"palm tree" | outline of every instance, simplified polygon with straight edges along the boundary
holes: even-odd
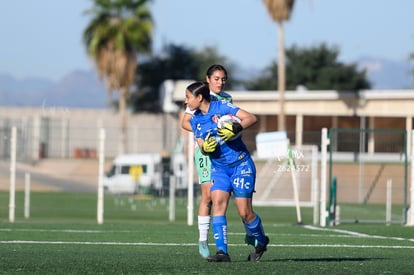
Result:
[[[409,57],[409,60],[414,61],[414,53],[411,53]],[[414,77],[414,68],[412,71]]]
[[[134,81],[137,64],[137,54],[149,52],[151,47],[151,37],[153,26],[151,15],[146,5],[149,0],[94,0],[94,8],[85,12],[95,15],[90,23],[84,31],[83,38],[88,54],[92,59],[95,64],[99,77],[105,81],[108,92],[119,91],[119,99],[118,103],[120,119],[120,140],[119,153],[125,153],[127,146],[127,127],[126,102],[129,95],[129,88]]]
[[[286,131],[285,112],[285,103],[284,99],[285,85],[285,58],[284,37],[284,33],[283,22],[289,19],[292,10],[294,5],[294,0],[263,0],[264,3],[272,19],[278,23],[278,31],[279,35],[278,44],[279,44],[278,51],[278,87],[279,95],[280,111],[278,117],[278,131]]]

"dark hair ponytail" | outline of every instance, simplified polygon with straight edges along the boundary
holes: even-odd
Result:
[[[197,96],[201,94],[203,99],[209,101],[210,101],[210,90],[207,83],[197,81],[199,82],[195,82],[189,85],[188,85],[186,89],[191,92],[194,96]]]

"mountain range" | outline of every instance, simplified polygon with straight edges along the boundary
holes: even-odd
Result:
[[[67,75],[59,81],[56,82],[45,78],[34,78],[18,79],[9,74],[0,72],[0,106],[33,107],[47,107],[106,108],[108,105],[108,98],[104,84],[97,77],[95,71],[81,71],[77,70]],[[414,82],[413,69],[409,62],[398,62],[375,58],[367,57],[363,57],[356,62],[358,69],[367,69],[367,77],[371,84],[373,90],[414,89]],[[240,70],[243,74],[250,75],[254,75],[258,73],[247,70]],[[244,76],[237,76],[242,79]]]
[[[358,60],[357,65],[359,69],[367,69],[367,79],[371,82],[372,89],[377,90],[409,89],[414,89],[414,69],[408,60],[405,62],[390,61],[390,60],[374,58],[370,57],[363,57]]]
[[[37,78],[17,79],[9,74],[4,74],[0,73],[0,106],[35,107],[47,107],[90,108],[103,108],[107,107],[108,98],[104,84],[98,80],[95,72],[89,71],[74,71],[57,82],[43,78]]]

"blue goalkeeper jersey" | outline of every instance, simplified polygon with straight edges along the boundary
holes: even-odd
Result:
[[[206,114],[202,114],[199,109],[195,112],[190,120],[190,122],[195,138],[202,138],[204,141],[209,135],[216,137],[218,144],[216,150],[212,153],[209,154],[213,166],[231,166],[237,164],[246,158],[249,154],[247,148],[240,137],[231,141],[224,142],[218,135],[217,130],[217,121],[220,116],[230,114],[235,116],[240,107],[238,107],[225,101],[211,101],[209,109]]]
[[[232,96],[229,94],[223,91],[219,92],[221,93],[216,94],[210,91],[210,100],[213,101],[223,101],[223,100],[227,102],[233,103]],[[194,111],[192,111],[187,107],[185,111],[185,113],[193,115],[194,113]]]

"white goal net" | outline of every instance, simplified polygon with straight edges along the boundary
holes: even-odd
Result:
[[[256,185],[256,194],[252,204],[259,206],[296,206],[294,183],[296,185],[298,202],[300,206],[307,207],[314,207],[318,205],[318,179],[317,181],[318,157],[317,146],[311,145],[307,145],[299,147],[288,147],[287,152],[283,155],[264,160],[256,159],[257,172]],[[289,153],[292,160],[293,166],[289,160]]]

